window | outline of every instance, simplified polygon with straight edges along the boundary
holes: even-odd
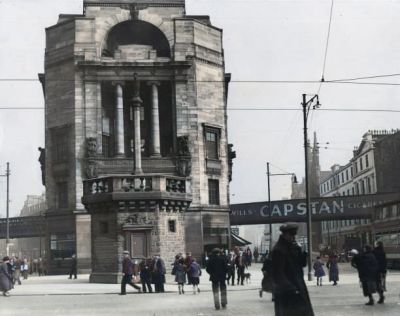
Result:
[[[360,171],[364,170],[363,169],[363,163],[362,156],[359,161],[360,167]]]
[[[56,184],[56,208],[67,208],[68,206],[68,183],[66,182],[60,182]]]
[[[206,152],[207,158],[212,159],[218,159],[218,143],[219,139],[217,130],[207,128],[206,131]]]
[[[217,180],[209,179],[208,182],[209,201],[209,204],[214,205],[218,205],[220,204],[219,195],[219,181]]]
[[[108,158],[110,157],[110,136],[103,134],[102,137],[102,153],[103,157]]]
[[[365,157],[365,163],[367,169],[369,166],[368,153]]]
[[[349,179],[349,176],[348,169],[346,169],[346,181],[350,180]]]
[[[70,234],[66,233],[68,234],[54,234],[50,236],[50,250],[51,258],[56,259],[58,259],[71,258],[74,253],[75,255],[75,234],[71,233]]]
[[[168,220],[168,226],[169,232],[171,232],[175,233],[176,231],[176,221],[174,220]]]
[[[62,127],[60,128],[56,128],[52,130],[52,160],[54,163],[58,163],[65,162],[68,160],[69,148],[69,131],[68,127]]]
[[[344,174],[342,171],[341,176],[342,183],[344,183],[345,179],[344,181]]]

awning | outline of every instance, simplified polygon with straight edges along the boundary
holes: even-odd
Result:
[[[244,246],[252,244],[252,243],[244,239],[238,235],[232,232],[231,233],[231,242],[232,246]]]

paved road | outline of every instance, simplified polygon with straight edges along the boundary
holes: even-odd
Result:
[[[274,309],[269,294],[265,293],[261,299],[258,291],[261,278],[260,265],[253,265],[250,269],[252,276],[251,283],[243,286],[229,286],[228,291],[228,310],[214,311],[210,284],[207,280],[207,274],[204,273],[201,282],[201,293],[194,295],[188,286],[184,295],[178,295],[177,287],[172,280],[172,276],[168,276],[165,294],[137,294],[134,289],[128,288],[129,294],[125,296],[118,296],[120,286],[107,284],[88,284],[88,275],[80,275],[77,280],[68,280],[65,276],[31,277],[20,286],[17,285],[8,298],[0,297],[0,316],[39,316],[72,315],[76,316],[85,315],[122,315],[161,316],[167,315],[182,316],[239,315],[247,316],[264,315],[274,315]],[[353,316],[373,316],[377,315],[392,316],[400,314],[400,273],[391,273],[388,277],[388,288],[387,299],[385,305],[364,306],[365,301],[358,284],[357,275],[346,266],[342,266],[341,280],[337,288],[327,284],[321,287],[315,286],[314,282],[309,282],[309,290],[316,316],[336,316],[340,315]]]

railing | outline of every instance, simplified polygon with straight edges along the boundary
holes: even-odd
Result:
[[[126,176],[118,175],[85,180],[84,183],[84,195],[92,195],[108,193],[114,193],[118,192],[123,193],[148,192],[164,192],[175,193],[190,194],[190,183],[188,179],[181,177],[169,176],[156,174],[156,175],[147,174],[145,175],[132,175]]]

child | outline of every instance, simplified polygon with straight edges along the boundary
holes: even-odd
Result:
[[[200,277],[202,272],[201,271],[200,265],[198,264],[194,258],[192,258],[192,262],[188,270],[188,277],[190,280],[190,284],[194,285],[193,286],[193,294],[196,294],[196,292],[200,293],[200,290],[198,286],[199,284]]]
[[[186,275],[184,263],[184,259],[182,258],[178,258],[180,259],[176,261],[174,265],[175,278],[175,282],[179,283],[178,284],[179,294],[184,294],[184,285],[186,282]]]
[[[317,257],[315,262],[313,266],[314,272],[315,270],[314,275],[317,279],[317,286],[322,286],[322,277],[325,276],[325,272],[323,268],[324,264],[321,260],[320,257]]]

